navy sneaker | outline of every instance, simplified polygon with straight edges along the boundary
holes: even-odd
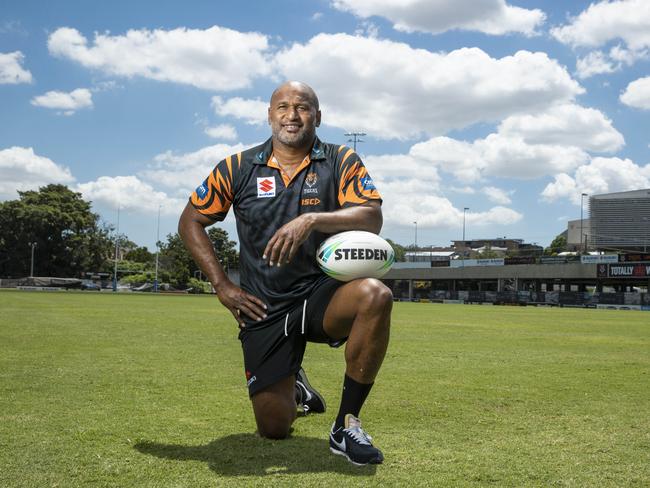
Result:
[[[332,453],[346,457],[353,464],[359,466],[370,464],[381,464],[383,461],[383,455],[381,451],[372,445],[372,439],[361,427],[361,421],[349,413],[345,416],[344,426],[334,431],[334,424],[329,439],[330,449]]]
[[[296,400],[298,407],[301,407],[304,414],[313,413],[324,413],[326,409],[326,405],[325,400],[319,392],[312,387],[308,380],[305,372],[303,368],[301,368],[296,375]]]

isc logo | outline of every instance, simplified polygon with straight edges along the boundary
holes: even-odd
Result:
[[[301,200],[301,205],[304,206],[314,206],[320,204],[321,202],[319,198],[305,198]]]

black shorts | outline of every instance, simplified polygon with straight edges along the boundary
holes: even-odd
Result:
[[[312,342],[327,343],[332,347],[339,347],[347,339],[335,340],[327,336],[323,329],[323,320],[325,311],[334,293],[343,283],[327,277],[314,288],[306,300],[299,302],[286,316],[274,323],[260,329],[243,329],[239,335],[244,355],[245,373],[250,396],[263,389],[289,376],[296,374],[301,366],[307,341]]]

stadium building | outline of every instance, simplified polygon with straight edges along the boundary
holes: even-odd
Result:
[[[588,247],[603,251],[619,251],[646,252],[650,250],[650,189],[637,190],[597,195],[589,197],[589,231],[591,236]]]
[[[479,252],[483,252],[489,250],[507,252],[514,255],[532,254],[535,255],[542,253],[543,248],[535,243],[526,243],[521,239],[517,239],[503,237],[489,238],[465,240],[453,240],[453,248],[461,252],[469,250]]]

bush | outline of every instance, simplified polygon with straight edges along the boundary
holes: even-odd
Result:
[[[195,278],[190,278],[188,281],[188,286],[190,287],[188,291],[191,293],[197,294],[208,293],[212,293],[212,288],[209,282],[199,280]]]
[[[144,283],[153,281],[152,273],[142,273],[140,274],[134,274],[120,278],[119,282],[123,284],[134,285],[139,285]]]

